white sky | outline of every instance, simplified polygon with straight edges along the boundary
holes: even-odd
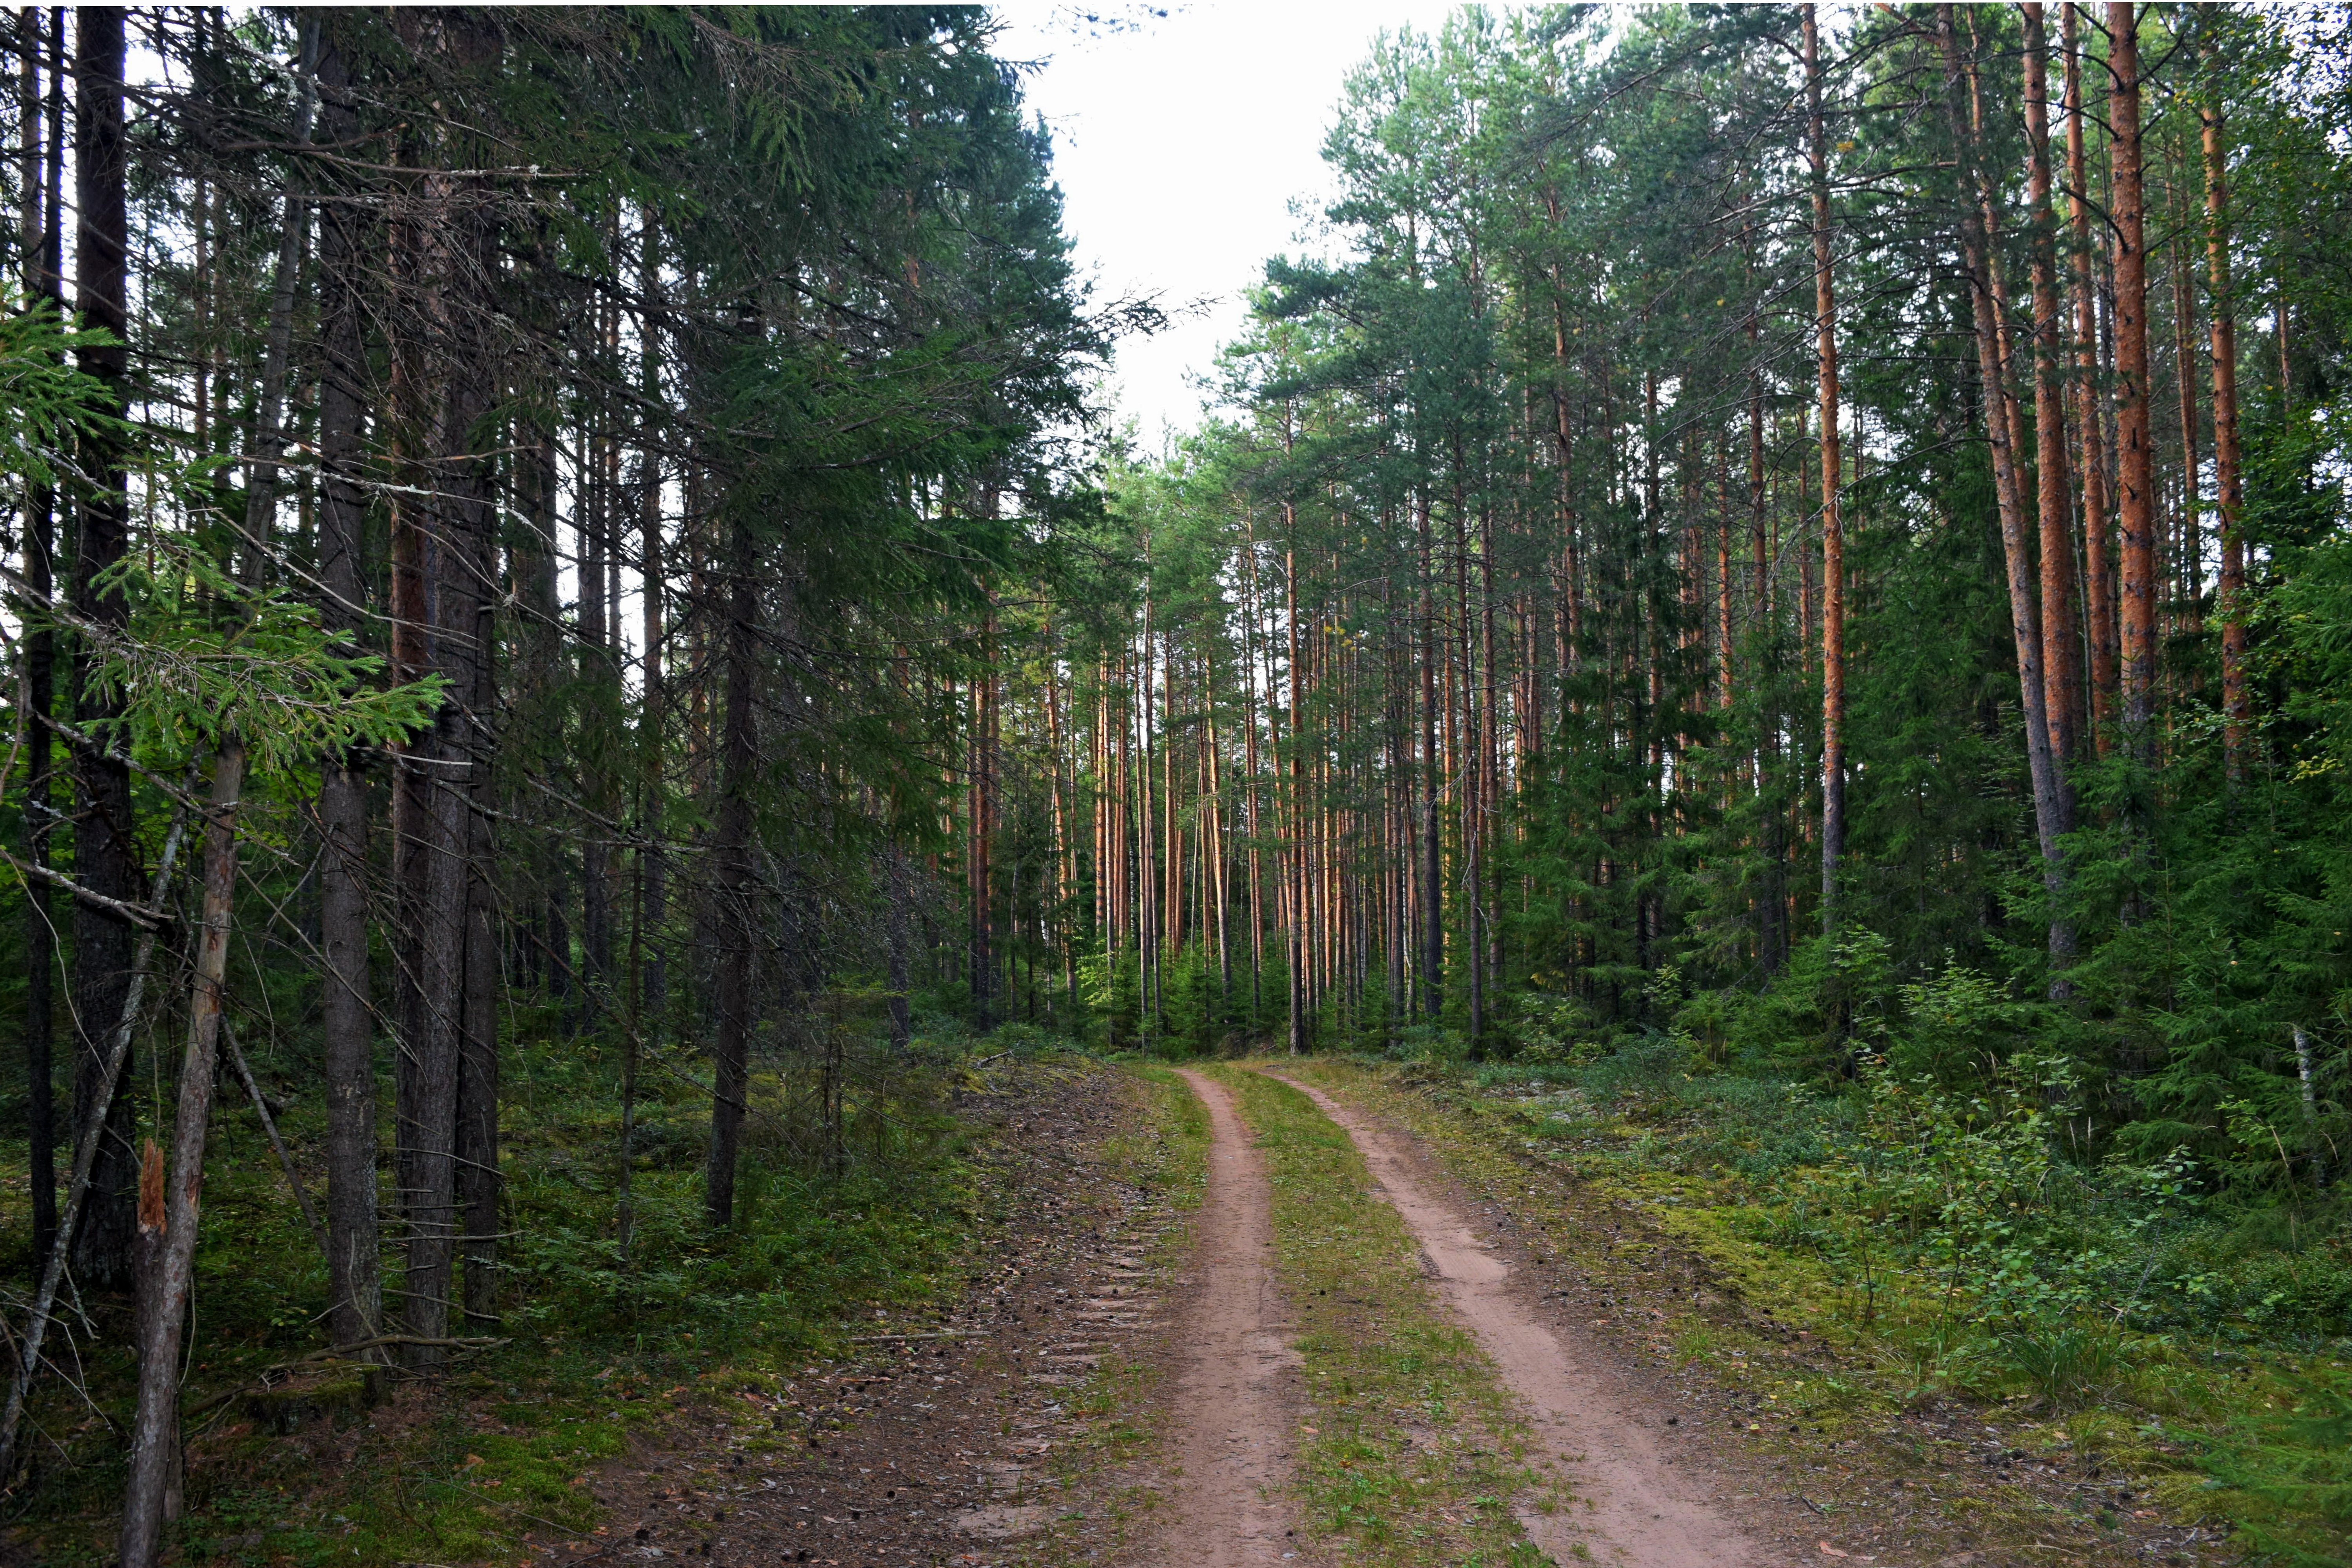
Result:
[[[1199,300],[1205,309],[1119,351],[1111,392],[1118,417],[1134,419],[1143,449],[1157,451],[1165,425],[1186,430],[1198,424],[1202,395],[1187,379],[1211,371],[1217,346],[1239,333],[1244,315],[1240,291],[1260,279],[1265,258],[1286,250],[1297,254],[1300,223],[1318,217],[1328,188],[1319,151],[1347,73],[1366,58],[1376,33],[1405,24],[1433,32],[1453,6],[1439,0],[1308,0],[1251,4],[1167,2],[1164,19],[1131,3],[1075,6],[1016,0],[996,7],[1004,26],[994,49],[1002,59],[1043,62],[1023,82],[1031,111],[1045,118],[1055,138],[1055,170],[1079,266],[1095,279],[1100,298],[1155,294],[1169,311]],[[1083,20],[1087,15],[1117,20],[1114,30]],[[1295,217],[1292,202],[1311,197]]]

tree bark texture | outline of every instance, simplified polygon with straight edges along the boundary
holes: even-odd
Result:
[[[1823,120],[1817,8],[1809,3],[1803,9],[1803,46],[1812,213],[1811,236],[1815,277],[1823,579],[1821,635],[1823,704],[1822,751],[1822,915],[1824,931],[1835,930],[1837,882],[1844,839],[1845,762],[1844,758],[1845,679],[1843,637],[1843,534],[1840,499],[1841,466],[1839,422],[1840,390],[1835,331],[1835,300],[1826,137]]]
[[[2074,614],[2075,581],[2064,406],[2064,372],[2061,326],[2063,305],[2056,262],[2056,225],[2051,199],[2053,174],[2049,130],[2048,42],[2042,5],[2024,4],[2024,100],[2030,158],[2029,188],[2034,331],[2034,416],[2038,494],[2043,678],[2050,746],[2059,767],[2058,788],[2072,795],[2064,768],[2079,752],[2082,724],[2082,667],[2079,626]]]
[[[377,1177],[376,1079],[373,1055],[368,895],[370,805],[359,757],[350,754],[323,762],[320,791],[321,987],[331,1296],[327,1327],[334,1343],[355,1344],[383,1333]],[[323,351],[319,386],[319,549],[322,624],[358,643],[365,618],[362,563],[367,500],[359,482],[362,466],[363,400],[368,391],[362,273],[369,230],[352,205],[332,202],[320,208],[319,330]],[[322,42],[317,73],[327,140],[345,143],[358,134],[347,58],[331,37]]]
[[[2054,898],[2063,888],[2061,837],[2068,829],[2053,757],[2043,682],[2042,630],[2032,559],[2014,440],[2020,422],[2009,387],[2000,321],[2002,301],[1996,287],[1996,210],[1981,168],[1972,108],[1964,100],[1969,74],[1955,26],[1955,6],[1946,4],[1937,12],[1948,70],[1948,100],[1956,143],[1960,147],[1962,250],[1969,272],[1986,426],[2006,568],[2029,772],[2045,888]],[[2053,915],[2048,935],[2053,963],[2073,954],[2072,927]]]
[[[76,112],[77,307],[86,327],[112,334],[118,344],[81,349],[80,366],[122,403],[127,392],[127,207],[124,128],[124,10],[94,6],[77,11]],[[121,1016],[131,977],[133,933],[129,922],[78,899],[72,917],[77,1113],[86,1121],[101,1087],[105,1043]],[[139,889],[130,773],[110,749],[84,743],[75,748],[75,878],[105,898],[135,902]],[[116,1290],[129,1286],[136,1183],[131,1097],[119,1092],[107,1110],[89,1202],[74,1241],[74,1276],[85,1287]],[[79,460],[91,487],[80,500],[73,608],[85,620],[119,631],[128,612],[120,590],[100,587],[97,579],[121,560],[128,546],[130,520],[121,440],[109,434],[86,437]],[[89,690],[88,650],[75,660],[77,724],[84,736],[99,734],[120,714],[120,704]]]
[[[2104,756],[2112,742],[2119,690],[2117,587],[2111,545],[2095,261],[2092,207],[2087,190],[2086,119],[2079,33],[2082,6],[2069,3],[2063,7],[2062,32],[2065,78],[2066,135],[2075,349],[2071,387],[2081,462],[2085,644],[2090,664],[2088,718],[2095,751]]]
[[[222,744],[215,759],[205,846],[200,923],[194,934],[188,1038],[177,1089],[170,1178],[164,1192],[142,1194],[137,1216],[141,1248],[152,1266],[139,1321],[137,1398],[131,1435],[123,1519],[118,1549],[122,1568],[154,1568],[179,1455],[178,1407],[182,1340],[192,1288],[205,1146],[222,1025],[222,1005],[237,863],[236,821],[244,775],[243,747],[232,738]]]
[[[2140,86],[2137,36],[2137,7],[2126,0],[2108,5],[2112,191],[2111,214],[2114,250],[2114,318],[2118,501],[2121,539],[2120,668],[2124,723],[2133,752],[2144,765],[2154,763],[2153,703],[2158,649],[2154,479],[2150,425]]]

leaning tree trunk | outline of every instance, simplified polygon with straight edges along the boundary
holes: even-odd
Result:
[[[237,859],[235,821],[241,797],[245,759],[242,745],[233,738],[224,742],[215,759],[206,842],[200,923],[195,933],[188,1041],[178,1086],[170,1180],[163,1192],[142,1191],[138,1219],[142,1253],[152,1268],[143,1286],[138,1333],[138,1383],[122,1524],[118,1548],[121,1568],[154,1568],[179,1456],[178,1408],[182,1341],[192,1289],[205,1152],[222,1023],[222,1001]]]
[[[1986,425],[2007,574],[2029,772],[2045,889],[2054,900],[2064,889],[2062,837],[2068,829],[2052,747],[2043,681],[2042,629],[2021,479],[2015,466],[2015,438],[2021,420],[2009,387],[2001,321],[2003,299],[1998,278],[1994,204],[1979,164],[1972,106],[1962,102],[1969,70],[1963,62],[1951,5],[1937,9],[1948,74],[1948,104],[1955,142],[1960,148],[1961,241],[1969,281]],[[2053,910],[2047,941],[2054,967],[2073,956],[2073,927]]]

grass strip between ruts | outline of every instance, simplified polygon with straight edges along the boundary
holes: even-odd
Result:
[[[1226,1065],[1214,1072],[1237,1090],[1241,1112],[1263,1153],[1271,1183],[1276,1279],[1294,1313],[1310,1413],[1298,1438],[1296,1487],[1309,1539],[1334,1548],[1351,1565],[1483,1564],[1530,1568],[1550,1560],[1526,1539],[1516,1510],[1522,1502],[1549,1511],[1568,1500],[1559,1482],[1538,1469],[1525,1424],[1471,1333],[1451,1318],[1424,1279],[1418,1249],[1398,1214],[1378,1194],[1352,1141],[1297,1089],[1247,1068]]]

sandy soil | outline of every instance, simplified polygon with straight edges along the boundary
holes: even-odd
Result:
[[[1295,1551],[1292,1520],[1279,1495],[1290,1464],[1298,1392],[1292,1374],[1299,1361],[1268,1263],[1273,1239],[1270,1189],[1262,1162],[1236,1111],[1231,1089],[1200,1073],[1181,1072],[1208,1110],[1213,1131],[1205,1194],[1196,1219],[1195,1295],[1171,1394],[1179,1426],[1172,1447],[1183,1475],[1172,1500],[1173,1516],[1151,1560],[1210,1568],[1279,1563]]]
[[[1484,1241],[1468,1215],[1418,1178],[1404,1139],[1311,1086],[1271,1073],[1303,1091],[1355,1142],[1377,1184],[1414,1236],[1444,1300],[1474,1332],[1508,1386],[1527,1403],[1534,1429],[1587,1507],[1523,1520],[1531,1538],[1557,1559],[1567,1561],[1580,1542],[1596,1558],[1649,1568],[1756,1568],[1789,1561],[1781,1552],[1743,1531],[1719,1500],[1730,1493],[1721,1479],[1664,1454],[1653,1430],[1660,1422],[1640,1392],[1624,1385],[1600,1358],[1583,1355],[1538,1319],[1511,1279],[1511,1266]]]

